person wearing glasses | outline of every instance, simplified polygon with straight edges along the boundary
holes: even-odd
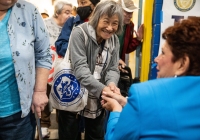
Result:
[[[76,9],[76,13],[75,15],[70,17],[65,23],[58,38],[55,43],[56,51],[59,56],[64,57],[67,49],[68,47],[69,40],[73,27],[75,27],[85,22],[87,22],[91,14],[95,7],[100,1],[101,0],[77,0],[78,6]],[[66,139],[65,131],[65,127],[61,127],[63,126],[67,126],[69,122],[65,121],[65,114],[67,114],[67,112],[61,110],[57,110],[59,115],[58,116],[58,123],[63,125],[59,125],[58,130],[60,139]],[[82,119],[81,118],[79,132],[80,132],[77,139],[81,139],[81,132],[85,131],[84,130],[84,120]],[[73,123],[72,121],[71,123]]]
[[[69,125],[64,126],[66,130],[64,134],[66,139],[76,140],[78,127],[79,121],[79,116],[83,116],[85,121],[85,140],[104,140],[104,131],[105,111],[102,107],[100,103],[101,97],[102,92],[115,92],[119,93],[119,90],[116,85],[117,85],[119,77],[118,60],[119,62],[119,43],[118,38],[116,34],[120,34],[123,29],[123,23],[122,8],[118,3],[114,1],[109,0],[99,2],[94,9],[89,21],[82,24],[74,28],[72,31],[69,42],[69,46],[70,58],[75,76],[82,86],[84,86],[89,92],[89,94],[86,107],[80,112],[72,112],[62,111],[66,113],[62,119],[67,122],[74,122],[72,123],[66,123]]]

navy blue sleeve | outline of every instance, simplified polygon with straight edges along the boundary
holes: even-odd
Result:
[[[68,46],[69,39],[74,23],[73,24],[74,18],[75,17],[72,17],[68,19],[65,23],[59,36],[56,42],[55,41],[56,50],[57,54],[63,57],[64,57]]]

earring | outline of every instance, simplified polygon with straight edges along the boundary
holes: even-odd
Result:
[[[177,78],[177,75],[175,75],[174,78]]]

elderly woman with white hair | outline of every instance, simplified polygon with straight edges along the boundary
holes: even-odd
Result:
[[[79,112],[65,112],[65,116],[63,118],[63,122],[72,122],[71,125],[63,125],[65,123],[61,123],[58,125],[62,125],[64,129],[65,139],[76,140],[78,132],[78,127],[80,115],[83,116],[85,121],[85,140],[104,140],[104,132],[105,110],[101,106],[100,102],[101,98],[101,95],[104,91],[113,93],[120,90],[116,86],[118,82],[119,76],[118,64],[119,58],[119,42],[116,33],[121,33],[123,29],[123,12],[121,6],[117,2],[109,0],[110,1],[102,1],[97,4],[88,22],[82,24],[74,28],[72,31],[69,42],[69,46],[70,57],[74,74],[81,85],[85,87],[89,92],[89,94],[86,107],[81,111],[79,116],[77,113]]]

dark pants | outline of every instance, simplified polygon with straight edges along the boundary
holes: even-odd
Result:
[[[59,110],[58,117],[58,122],[59,140],[77,140],[79,134],[80,134],[79,130],[81,117],[78,115],[74,113],[66,111]],[[105,118],[104,111],[102,111],[101,115],[94,119],[86,118],[84,116],[85,128],[85,140],[104,140],[104,122]]]
[[[35,135],[36,123],[35,118],[33,113],[29,113],[25,118],[21,118],[21,112],[15,114],[4,118],[0,118],[0,140],[34,140]]]
[[[51,125],[50,117],[51,113],[49,109],[49,102],[45,107],[43,111],[41,113],[41,127],[45,127],[49,128]],[[48,97],[49,99],[49,95],[51,90],[51,87],[48,83],[47,86],[47,90],[46,94]]]

